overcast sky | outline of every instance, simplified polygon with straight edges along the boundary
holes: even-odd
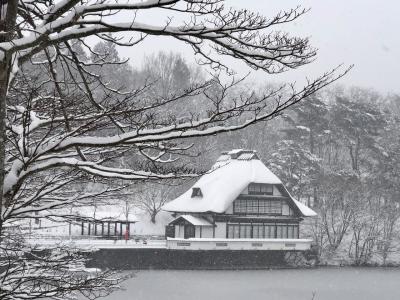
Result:
[[[313,46],[319,49],[317,60],[311,64],[294,71],[290,71],[278,76],[265,74],[261,71],[252,72],[252,76],[261,84],[265,82],[300,81],[307,76],[312,78],[340,64],[349,65],[354,64],[355,66],[351,73],[341,80],[341,84],[371,87],[383,93],[392,92],[400,93],[400,0],[394,0],[296,0],[226,0],[226,6],[233,6],[237,8],[246,8],[266,16],[272,16],[281,9],[288,9],[300,5],[306,8],[311,8],[310,12],[294,23],[284,27],[285,31],[302,36],[309,36]],[[161,50],[181,52],[188,61],[194,61],[190,48],[174,40],[162,38],[149,38],[142,45],[131,48],[121,49],[122,56],[131,58],[131,63],[140,65],[144,55],[153,53]],[[236,70],[240,75],[251,70],[242,64],[235,64]]]

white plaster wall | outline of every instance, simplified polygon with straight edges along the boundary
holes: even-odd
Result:
[[[195,226],[195,236],[196,238],[200,238],[201,236],[200,237],[201,226]]]
[[[289,207],[287,203],[283,202],[285,203],[282,203],[282,215],[288,216],[290,213]]]
[[[182,225],[175,225],[175,237],[178,238],[184,238],[184,226]]]
[[[180,239],[173,239],[169,238],[167,241],[167,249],[172,249],[204,250],[279,250],[307,250],[311,248],[312,239],[216,239],[188,239],[184,240]]]
[[[233,214],[233,204],[231,204],[227,209],[225,212],[227,214]]]
[[[281,192],[279,190],[275,184],[273,187],[273,196],[282,196]]]
[[[203,226],[202,231],[202,238],[213,238],[213,227],[211,226]]]
[[[216,222],[215,234],[215,238],[226,238],[226,223],[224,222]]]
[[[248,186],[246,186],[246,187],[240,194],[244,195],[248,195]]]

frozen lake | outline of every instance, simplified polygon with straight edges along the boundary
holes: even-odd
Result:
[[[256,299],[279,300],[353,300],[357,299],[366,300],[389,300],[400,299],[400,269],[366,268],[320,268],[322,269],[299,270],[272,270],[218,271],[186,271],[164,270],[138,271],[137,276],[124,283],[126,291],[119,291],[104,299],[111,300],[206,300],[249,300]]]

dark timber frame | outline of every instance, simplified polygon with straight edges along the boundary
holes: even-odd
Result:
[[[233,237],[229,237],[229,227],[232,226],[238,226],[239,228],[238,233],[238,237],[236,238],[258,238],[262,239],[263,238],[290,238],[299,239],[300,235],[299,230],[299,223],[280,223],[260,222],[254,223],[250,222],[234,223],[228,223],[227,221],[226,226],[226,238],[231,238]],[[242,237],[241,236],[241,226],[249,226],[250,228],[250,236]],[[262,226],[263,230],[263,232],[262,237],[255,237],[254,234],[254,227],[256,226]],[[274,231],[274,236],[272,237],[266,237],[265,230],[266,226],[270,226],[274,228],[273,233]],[[286,229],[285,237],[278,237],[278,226],[279,226]],[[293,228],[293,235],[291,238],[289,235],[289,227]],[[294,229],[295,227],[296,229],[295,231]]]
[[[97,220],[93,221],[87,221],[85,220],[81,222],[81,235],[93,236],[110,237],[119,237],[121,238],[125,236],[126,229],[131,237],[131,229],[135,222],[129,221],[113,221],[115,220],[101,221]],[[101,234],[99,234],[98,226],[101,226]],[[112,226],[113,224],[114,230],[110,230]],[[125,230],[123,230],[123,225],[125,225]],[[105,230],[105,226],[107,226],[107,230]]]

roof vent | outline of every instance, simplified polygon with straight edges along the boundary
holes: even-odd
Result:
[[[253,150],[237,149],[235,149],[227,153],[229,155],[231,159],[244,160],[250,160],[254,159],[258,160],[257,152]]]
[[[202,197],[203,195],[200,188],[198,187],[193,187],[192,189],[192,193],[191,197],[193,198],[194,197]]]

